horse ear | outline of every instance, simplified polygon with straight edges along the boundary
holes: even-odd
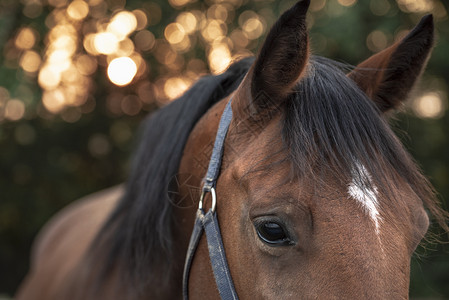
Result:
[[[251,87],[253,98],[257,98],[257,95],[262,91],[268,95],[281,98],[286,96],[290,93],[293,86],[304,72],[309,57],[308,36],[306,21],[306,13],[310,4],[310,0],[302,0],[286,11],[274,25],[268,34],[255,63]]]
[[[427,15],[421,19],[420,23],[403,39],[386,49],[374,55],[357,66],[348,76],[355,81],[360,88],[373,100],[382,112],[386,112],[399,106],[406,98],[425,66],[434,43],[434,27],[432,15]]]
[[[304,72],[308,59],[309,54],[308,37],[306,22],[306,14],[311,0],[301,0],[283,14],[270,30],[254,64],[251,82],[251,97],[255,105],[265,109],[267,105],[266,100],[275,101],[282,100],[291,93],[292,88]]]

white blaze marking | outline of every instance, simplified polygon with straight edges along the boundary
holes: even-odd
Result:
[[[349,195],[360,203],[365,212],[366,212],[373,221],[375,225],[376,233],[379,234],[380,224],[381,219],[378,208],[379,204],[377,197],[377,189],[371,182],[371,176],[363,165],[356,163],[352,181],[349,185],[348,190]]]

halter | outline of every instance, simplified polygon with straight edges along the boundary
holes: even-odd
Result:
[[[215,189],[216,181],[218,177],[222,160],[224,141],[230,124],[232,119],[231,99],[227,104],[221,117],[207,173],[204,179],[204,186],[203,186],[192,234],[190,240],[185,263],[183,277],[183,299],[188,300],[188,287],[189,275],[193,258],[203,232],[204,231],[206,235],[210,259],[216,283],[221,299],[226,300],[238,300],[238,298],[230,273],[225,253],[217,217],[216,208],[216,196]],[[212,201],[211,208],[206,213],[203,208],[203,202],[207,193],[211,194]]]

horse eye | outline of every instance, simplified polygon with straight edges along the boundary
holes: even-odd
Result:
[[[256,229],[258,236],[263,242],[272,246],[285,246],[292,245],[293,243],[284,229],[283,226],[276,222],[270,221],[266,221],[256,225]]]

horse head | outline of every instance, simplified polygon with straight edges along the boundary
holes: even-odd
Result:
[[[180,168],[180,173],[191,173],[200,178],[204,176],[206,168],[191,163],[213,141],[218,124],[218,118],[228,101],[232,101],[233,118],[225,141],[222,168],[216,185],[217,203],[216,211],[221,229],[226,256],[237,294],[242,299],[407,299],[408,295],[411,256],[428,229],[429,221],[425,208],[439,215],[431,188],[389,127],[386,114],[404,101],[423,69],[433,46],[433,16],[426,16],[405,38],[346,72],[347,66],[311,54],[306,23],[309,0],[303,0],[284,13],[271,29],[254,63],[237,89],[228,97],[216,105],[198,122],[186,144]],[[218,297],[204,237],[194,257],[189,284],[189,294],[192,299],[213,299]]]

